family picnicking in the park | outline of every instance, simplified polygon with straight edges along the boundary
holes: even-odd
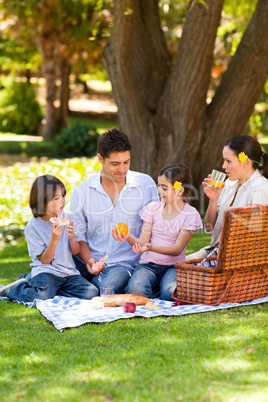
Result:
[[[90,300],[99,296],[101,287],[112,287],[115,295],[139,295],[134,299],[138,305],[140,296],[150,299],[158,298],[169,301],[174,300],[172,295],[177,285],[176,262],[198,259],[205,259],[209,255],[217,253],[225,209],[268,204],[268,154],[264,152],[256,139],[247,135],[234,137],[227,141],[223,148],[223,169],[228,178],[224,183],[214,187],[210,173],[202,182],[204,191],[209,201],[205,217],[205,230],[211,234],[211,244],[192,254],[186,256],[186,247],[195,231],[202,228],[202,220],[197,210],[189,203],[191,192],[191,173],[187,167],[180,164],[164,167],[159,172],[157,186],[150,176],[130,170],[131,145],[126,134],[118,129],[111,129],[99,136],[97,156],[103,170],[79,184],[73,191],[70,202],[70,208],[64,212],[66,191],[65,186],[59,179],[51,175],[43,175],[34,180],[29,197],[29,203],[33,216],[26,226],[25,233],[29,254],[32,260],[30,273],[24,274],[14,283],[0,287],[0,295],[21,302],[31,302],[36,299],[50,299],[57,295]]]

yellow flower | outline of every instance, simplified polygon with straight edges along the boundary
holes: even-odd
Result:
[[[173,187],[175,191],[179,191],[181,189],[182,183],[177,181],[176,180],[173,186]]]
[[[245,162],[248,158],[248,157],[244,152],[240,152],[238,156],[239,160],[241,163]]]

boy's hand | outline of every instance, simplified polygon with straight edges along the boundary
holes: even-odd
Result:
[[[62,234],[62,227],[58,225],[54,224],[52,226],[52,238],[53,240],[58,242]]]
[[[65,231],[68,236],[70,241],[75,238],[74,231],[74,226],[73,222],[71,222],[66,226]]]

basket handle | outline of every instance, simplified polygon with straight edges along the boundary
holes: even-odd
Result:
[[[268,277],[268,271],[264,268],[260,267],[260,269],[264,272],[267,277]]]
[[[233,271],[231,276],[228,281],[227,285],[224,291],[220,297],[217,303],[216,305],[215,303],[216,306],[221,304],[222,301],[229,288],[231,285],[234,275],[236,272],[237,271]]]
[[[231,276],[228,281],[227,285],[224,291],[220,297],[216,304],[213,305],[217,306],[220,305],[226,293],[231,285],[231,283],[233,279],[235,272],[234,270]],[[196,304],[192,302],[182,299],[180,299],[176,296],[176,292],[177,288],[175,288],[172,294],[172,298],[175,300],[188,303],[189,304]],[[201,304],[203,303],[199,303],[197,304]]]
[[[176,294],[177,288],[176,286],[172,294],[172,298],[175,300],[180,301],[177,297]]]
[[[265,205],[258,204],[254,204],[254,206],[258,207],[260,211],[262,214],[265,213],[266,207],[265,209]]]

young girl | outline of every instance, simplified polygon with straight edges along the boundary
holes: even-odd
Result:
[[[16,300],[26,302],[30,302],[36,299],[47,299],[52,298],[56,295],[89,299],[98,295],[98,289],[81,276],[72,258],[72,254],[76,255],[80,250],[80,246],[75,237],[74,232],[74,227],[72,222],[68,223],[65,228],[56,223],[53,223],[49,220],[54,217],[64,217],[63,211],[65,204],[65,200],[66,190],[64,184],[58,179],[51,175],[45,175],[37,178],[33,184],[30,193],[30,206],[33,216],[26,226],[25,233],[29,254],[32,259],[31,268],[31,280],[20,283],[7,293],[7,297],[12,300]]]
[[[161,201],[156,202],[152,202],[145,207],[140,213],[143,223],[141,233],[139,238],[134,237],[131,233],[121,236],[119,231],[112,230],[113,237],[118,241],[123,241],[127,240],[133,247],[134,253],[142,253],[140,260],[140,264],[135,270],[129,281],[125,291],[128,293],[138,294],[151,298],[158,297],[160,292],[161,298],[165,300],[172,300],[172,293],[174,289],[174,283],[170,284],[170,277],[176,277],[176,269],[174,265],[176,262],[185,260],[185,249],[191,238],[195,230],[202,228],[202,223],[201,218],[196,209],[187,203],[190,194],[191,186],[191,175],[189,169],[181,165],[173,165],[163,169],[160,173],[158,179],[158,190]]]

